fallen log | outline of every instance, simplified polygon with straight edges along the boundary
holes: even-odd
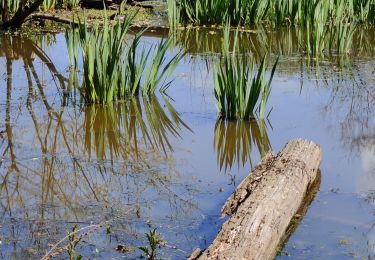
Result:
[[[74,26],[78,26],[79,24],[79,23],[67,18],[63,18],[56,15],[49,14],[43,13],[35,13],[31,15],[30,15],[29,19],[36,19],[49,20],[60,23],[67,24]]]
[[[249,176],[245,178],[236,190],[230,197],[222,208],[222,214],[231,216],[223,225],[219,233],[213,242],[204,252],[195,251],[189,259],[274,259],[279,247],[290,234],[290,223],[301,210],[306,212],[306,198],[309,191],[319,177],[319,168],[321,160],[321,151],[319,146],[309,141],[297,139],[290,141],[278,155],[270,153],[264,157],[260,163]]]

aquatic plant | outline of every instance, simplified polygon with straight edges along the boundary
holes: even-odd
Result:
[[[172,39],[164,40],[162,39],[155,47],[154,45],[151,55],[147,55],[147,60],[153,61],[148,64],[145,72],[143,80],[143,86],[142,90],[143,94],[150,94],[155,93],[156,89],[160,89],[161,92],[165,92],[172,82],[169,80],[173,72],[176,68],[179,62],[180,62],[186,53],[181,50],[179,50],[168,59],[167,58],[167,50],[171,47],[172,43]]]
[[[95,27],[89,31],[84,24],[79,24],[79,30],[80,44],[82,48],[83,57],[84,81],[81,90],[86,103],[108,103],[114,100],[123,99],[128,96],[137,96],[141,91],[143,95],[153,94],[158,90],[163,93],[168,87],[171,81],[168,81],[177,65],[184,55],[183,51],[179,51],[174,55],[168,58],[167,51],[172,45],[172,40],[161,40],[159,44],[155,46],[151,46],[143,45],[140,50],[140,41],[144,31],[137,33],[133,39],[126,38],[133,17],[128,17],[123,21],[111,27],[106,21],[102,29]],[[71,46],[74,42],[69,38],[67,38]]]
[[[69,256],[69,260],[78,260],[82,259],[82,255],[76,255],[76,251],[75,251],[77,246],[80,242],[82,238],[82,237],[76,235],[76,234],[78,230],[78,226],[75,224],[72,229],[72,231],[68,233],[68,238],[69,242],[67,246],[66,245],[66,250]]]
[[[347,53],[350,51],[352,43],[353,43],[353,36],[356,30],[357,26],[357,24],[340,23],[340,24],[335,27],[334,30],[331,30],[329,45],[329,50],[331,54],[334,50],[338,54],[342,54]]]
[[[254,116],[258,112],[259,118],[264,119],[265,109],[271,90],[271,84],[278,61],[277,59],[272,69],[268,83],[265,81],[266,69],[266,56],[263,57],[257,72],[255,68],[255,61],[251,56],[241,53],[238,44],[238,28],[236,31],[232,41],[230,41],[230,24],[228,21],[223,31],[223,41],[221,58],[215,62],[213,71],[214,81],[214,92],[220,117],[227,119],[248,119]]]
[[[318,23],[323,22],[337,22],[341,21],[346,17],[350,22],[357,21],[364,23],[374,23],[375,19],[375,0],[257,0],[259,1],[249,0],[240,1],[220,0],[181,0],[174,4],[168,5],[168,11],[172,17],[180,17],[182,22],[202,25],[205,24],[221,24],[229,19],[235,24],[241,24],[248,25],[262,23],[280,24],[306,26],[306,20],[313,21],[312,17],[316,18]],[[180,14],[175,15],[176,7]],[[170,23],[176,19],[171,18]]]
[[[131,18],[127,17],[122,23],[118,22],[115,26],[111,27],[106,20],[102,30],[96,26],[89,31],[87,28],[85,23],[80,23],[79,29],[80,45],[81,43],[84,75],[84,81],[81,89],[86,102],[89,103],[107,103],[115,100],[119,93],[118,90],[121,77],[122,67],[126,66],[122,56],[126,49],[125,41],[125,37],[128,32],[131,22]]]
[[[20,0],[10,0],[9,2],[8,0],[8,5],[9,11],[13,13],[17,11],[19,7],[20,3]],[[1,1],[0,1],[2,4],[5,2]]]
[[[169,59],[167,59],[167,51],[172,45],[172,39],[162,39],[156,46],[148,47],[143,46],[139,53],[137,50],[139,50],[139,44],[143,31],[136,35],[131,45],[127,54],[127,66],[123,68],[123,77],[122,81],[126,83],[128,86],[126,91],[130,93],[133,96],[137,95],[141,91],[143,95],[154,94],[158,88],[161,92],[165,92],[172,81],[168,81],[178,64],[184,56],[185,54],[181,49]]]
[[[264,118],[266,105],[271,91],[271,84],[277,64],[277,60],[274,64],[268,82],[265,81],[266,71],[266,57],[264,57],[257,71],[255,69],[255,65],[253,60],[247,57],[230,55],[225,57],[214,65],[215,96],[217,101],[217,107],[221,118],[233,119],[235,118],[248,119],[254,116],[258,109],[259,118]]]
[[[156,232],[156,228],[154,229],[149,231],[146,235],[149,245],[144,247],[139,247],[139,249],[143,251],[146,256],[148,260],[155,260],[156,258],[156,254],[157,246],[160,244],[161,240],[158,233]]]

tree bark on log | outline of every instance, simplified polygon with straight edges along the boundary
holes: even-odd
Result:
[[[309,141],[298,139],[290,141],[278,155],[270,153],[266,155],[260,163],[249,176],[245,178],[236,190],[230,197],[222,208],[222,214],[232,215],[223,225],[219,233],[211,245],[203,252],[195,251],[190,259],[274,259],[279,246],[288,235],[287,231],[293,218],[301,209],[306,201],[306,195],[309,190],[320,177],[318,173],[321,160],[321,151],[319,146]]]

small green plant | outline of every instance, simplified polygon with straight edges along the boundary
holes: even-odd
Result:
[[[78,229],[78,225],[74,225],[71,232],[68,233],[69,244],[66,246],[66,250],[69,256],[69,260],[80,260],[82,259],[82,255],[76,255],[75,249],[80,242],[82,238],[76,235]]]
[[[20,4],[20,0],[9,0],[8,3],[8,7],[10,12],[15,13],[18,9]],[[2,4],[2,6],[4,2],[2,1],[0,1]]]
[[[161,241],[159,234],[156,232],[156,228],[152,230],[150,230],[147,234],[146,232],[146,236],[148,240],[149,245],[145,247],[139,247],[140,250],[144,253],[148,260],[155,260],[156,258],[156,252],[157,248]]]

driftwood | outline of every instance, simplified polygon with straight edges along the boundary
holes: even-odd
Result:
[[[49,14],[43,13],[35,13],[31,15],[30,15],[29,19],[36,19],[49,20],[54,21],[59,23],[68,24],[75,26],[78,26],[79,24],[79,23],[67,18],[63,18],[56,15]]]
[[[223,225],[219,233],[211,245],[203,252],[197,249],[189,259],[273,259],[279,247],[293,230],[291,223],[307,210],[306,202],[313,199],[307,195],[313,185],[320,182],[319,168],[321,160],[321,151],[319,146],[311,142],[299,139],[290,141],[278,155],[270,153],[266,156],[248,177],[244,179],[237,189],[226,202],[222,209],[222,214],[231,216]]]

